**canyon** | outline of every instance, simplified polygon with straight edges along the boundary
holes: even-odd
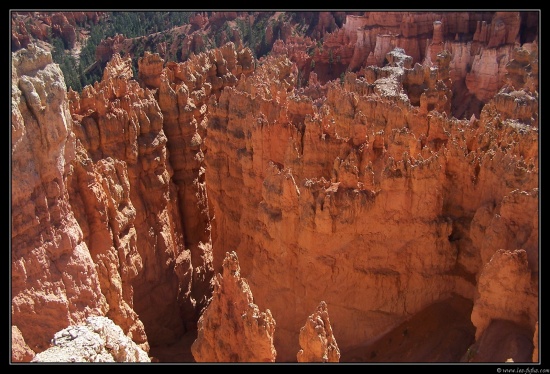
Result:
[[[38,29],[26,33],[18,22],[12,22],[11,83],[11,363],[42,362],[342,362],[539,362],[540,276],[539,245],[539,125],[538,12],[297,12],[302,23],[293,23],[280,12],[273,12],[264,37],[270,52],[261,56],[244,42],[236,29],[217,47],[194,52],[205,34],[224,22],[237,22],[246,12],[197,12],[187,25],[167,31],[181,36],[139,56],[136,75],[130,58],[137,43],[120,35],[103,41],[96,51],[97,60],[105,64],[101,79],[78,92],[70,89]],[[73,39],[69,20],[51,15],[60,36]],[[182,61],[169,60],[176,49],[191,53]],[[91,12],[88,19],[99,23],[100,12]],[[247,21],[267,16],[252,11]],[[297,31],[308,28],[307,37]]]

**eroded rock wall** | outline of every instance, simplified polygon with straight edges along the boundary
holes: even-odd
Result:
[[[101,82],[85,87],[82,93],[70,92],[70,104],[78,141],[78,156],[72,193],[73,205],[95,261],[99,266],[103,292],[106,296],[111,307],[107,315],[126,331],[132,331],[134,341],[144,344],[162,344],[174,341],[186,331],[185,320],[192,319],[195,313],[195,301],[190,295],[193,272],[190,251],[185,247],[176,186],[171,179],[173,172],[168,159],[167,138],[163,130],[163,114],[152,91],[141,87],[132,77],[131,60],[115,55],[106,68]],[[132,326],[131,320],[138,319],[144,322],[137,328]]]
[[[200,311],[206,304],[212,292],[211,280],[214,274],[212,265],[211,216],[205,180],[205,172],[204,160],[206,149],[202,141],[206,138],[208,103],[212,97],[219,96],[222,89],[227,86],[235,86],[240,75],[249,75],[253,70],[253,58],[250,50],[244,49],[237,50],[233,43],[228,43],[222,48],[199,54],[182,63],[172,62],[165,64],[158,54],[146,54],[140,61],[140,74],[146,86],[157,89],[156,97],[163,117],[163,129],[167,138],[168,160],[173,171],[171,179],[177,188],[177,205],[181,216],[185,247],[189,250],[193,270],[193,284],[191,295],[197,303],[196,320]]]
[[[321,298],[331,305],[331,319],[339,322],[338,339],[340,350],[373,341],[398,323],[430,304],[456,293],[473,300],[480,271],[493,253],[498,250],[470,227],[474,217],[490,206],[487,220],[500,219],[499,210],[505,211],[509,202],[538,195],[538,129],[521,123],[518,110],[513,121],[494,115],[490,105],[479,120],[458,120],[440,112],[424,110],[411,105],[402,85],[403,77],[415,72],[399,53],[386,59],[400,58],[383,70],[372,70],[372,81],[347,74],[342,85],[339,81],[328,84],[326,99],[316,102],[292,89],[297,75],[287,58],[279,56],[268,59],[258,67],[254,75],[223,91],[218,100],[210,102],[206,159],[206,181],[214,213],[214,269],[218,268],[222,252],[236,247],[259,308],[269,307],[278,322],[275,343],[279,361],[291,361],[297,349],[297,332],[309,309]],[[537,251],[536,231],[538,208],[535,197],[526,207],[532,214],[519,213],[523,236],[501,240],[500,247],[511,251],[524,246],[529,254]],[[430,67],[434,86],[446,92],[444,63],[441,68]],[[536,260],[532,257],[530,269],[537,269]],[[486,234],[489,223],[484,223],[480,230]],[[513,225],[511,219],[502,221],[506,225]]]

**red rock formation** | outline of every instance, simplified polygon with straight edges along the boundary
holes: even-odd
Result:
[[[227,252],[223,262],[223,274],[217,274],[215,281],[215,287],[212,298],[200,318],[198,324],[198,336],[191,348],[194,357],[197,362],[274,362],[276,357],[276,351],[273,345],[273,337],[276,323],[269,309],[262,313],[255,304],[247,279],[241,277],[239,261],[236,252]]]
[[[63,39],[69,49],[74,48],[76,40],[76,34],[74,26],[70,24],[65,14],[60,12],[52,14],[52,31]]]
[[[183,60],[192,53],[196,54],[204,50],[204,36],[239,17],[249,23],[262,22],[269,16],[265,41],[267,48],[275,42],[275,31],[283,43],[292,43],[295,56],[290,58],[297,63],[305,83],[308,79],[311,63],[315,62],[315,71],[322,83],[337,78],[347,70],[355,71],[369,65],[383,66],[385,55],[395,47],[402,48],[416,62],[435,63],[436,56],[445,49],[451,54],[450,74],[452,79],[454,108],[453,113],[457,118],[469,118],[473,113],[478,117],[482,106],[505,85],[505,66],[510,59],[510,52],[517,43],[532,42],[533,30],[537,29],[537,12],[321,12],[313,14],[301,12],[293,19],[284,16],[282,12],[271,13],[251,12],[213,12],[210,16],[205,12],[191,16],[191,24],[153,35],[120,42],[107,39],[97,47],[97,60],[106,63],[114,53],[125,52],[134,54],[138,45],[154,44],[161,57],[166,60]],[[324,38],[322,47],[312,50],[308,47],[296,47],[304,37],[295,32],[297,18],[310,22],[309,36]],[[58,31],[66,24],[72,27],[83,19],[83,12],[55,12],[56,23],[48,22]],[[221,43],[232,41],[241,48],[243,42],[238,28],[230,25],[232,35],[221,35]],[[27,30],[12,35],[14,46],[28,43]],[[34,26],[30,33],[38,32]],[[170,43],[165,42],[166,38],[174,41]]]
[[[299,337],[301,349],[297,355],[297,362],[339,362],[340,358],[340,353],[333,333],[328,314],[328,309],[326,304],[323,300],[319,305],[314,313],[308,317],[305,325],[301,328]]]
[[[30,36],[35,39],[45,41],[49,41],[51,33],[63,39],[64,43],[71,48],[75,48],[76,38],[76,27],[88,24],[97,24],[100,18],[104,12],[12,12],[11,17],[12,51],[27,47],[31,40]]]
[[[95,52],[95,60],[103,64],[107,62],[111,59],[114,54],[119,53],[125,49],[123,46],[129,44],[125,41],[127,40],[123,35],[117,34],[113,37],[109,37],[102,40],[97,46]]]
[[[514,45],[518,42],[521,18],[519,12],[495,12],[490,26],[484,21],[478,23],[477,28],[473,38],[474,41],[471,46],[470,53],[474,58],[470,65],[472,70],[466,74],[466,85],[469,91],[473,93],[480,101],[487,102],[504,85],[505,81],[506,67],[508,63],[513,57]]]
[[[160,74],[164,66],[164,60],[160,58],[160,56],[158,53],[152,54],[146,50],[143,57],[140,57],[138,61],[138,70],[139,68],[138,76],[140,80],[144,83],[146,87],[151,88],[156,88],[160,87]]]
[[[311,66],[312,57],[310,55],[314,49],[315,44],[313,40],[309,38],[288,37],[284,43],[283,40],[279,39],[274,42],[272,47],[271,54],[288,56],[292,61],[296,63],[299,70],[304,70],[304,76],[307,80],[307,68]],[[328,60],[328,53],[327,55],[327,62]]]
[[[504,83],[504,75],[506,71],[506,66],[512,53],[513,46],[508,45],[500,48],[488,49],[481,50],[479,54],[475,55],[471,67],[471,71],[466,76],[466,87],[481,101],[486,102],[493,97]]]
[[[150,345],[171,344],[193,329],[212,292],[213,274],[223,268],[224,253],[236,250],[257,305],[247,307],[248,296],[240,295],[244,313],[254,322],[263,339],[259,351],[232,349],[232,356],[216,356],[217,361],[276,360],[295,361],[303,318],[320,299],[331,305],[331,322],[338,326],[339,349],[343,352],[365,348],[428,306],[458,294],[475,305],[466,312],[478,330],[476,360],[502,359],[485,349],[499,338],[498,325],[517,332],[517,342],[532,341],[538,295],[538,149],[538,49],[531,25],[517,29],[517,17],[512,14],[462,12],[458,14],[383,12],[353,18],[355,26],[326,32],[324,50],[313,48],[315,41],[286,35],[271,55],[256,62],[251,51],[232,43],[206,53],[191,53],[185,62],[167,62],[161,54],[146,54],[140,61],[139,83],[133,80],[130,60],[114,53],[101,81],[65,98],[65,86],[49,55],[33,47],[15,54],[12,72],[12,155],[13,159],[12,232],[12,323],[16,342],[11,354],[28,360],[24,341],[36,354],[44,350],[52,333],[92,315],[106,315],[122,327],[125,334],[147,351]],[[341,69],[352,63],[359,69],[328,81],[331,50],[334,61],[340,56]],[[199,29],[181,41],[190,52]],[[530,342],[513,359],[534,356]],[[210,360],[213,350],[195,348],[202,359]],[[500,265],[513,267],[515,277],[505,278]],[[486,26],[469,42],[478,21]],[[281,23],[281,34],[291,29],[291,23]],[[173,53],[170,46],[162,44],[161,53]],[[258,312],[269,307],[273,318]],[[37,305],[44,311],[38,324]],[[175,32],[189,32],[189,24]]]
[[[193,27],[193,29],[201,29],[205,26],[208,21],[208,17],[200,13],[197,13],[190,17],[189,22]]]
[[[487,48],[497,47],[501,44],[513,44],[518,41],[521,20],[519,12],[507,12],[501,11],[499,12],[495,12],[491,25],[490,37]]]
[[[58,65],[53,63],[51,54],[30,44],[28,49],[21,49],[12,55],[12,203],[11,264],[12,326],[16,326],[30,348],[38,353],[47,348],[48,341],[55,332],[71,324],[81,322],[89,315],[103,315],[109,307],[100,287],[100,280],[94,263],[70,202],[70,181],[74,171],[76,141],[66,96],[66,89],[63,77]]]
[[[30,42],[30,38],[27,30],[24,23],[20,21],[18,22],[12,18],[12,25],[11,46],[12,52],[22,48],[26,48]]]
[[[511,52],[520,37],[520,23],[524,22],[526,28],[529,19],[520,12],[365,12],[364,16],[348,15],[341,29],[334,30],[324,37],[323,45],[313,57],[316,63],[315,70],[323,83],[338,76],[347,69],[356,71],[362,67],[373,65],[381,67],[385,64],[385,57],[388,52],[397,47],[413,58],[413,62],[435,63],[436,56],[445,50],[451,54],[450,74],[455,92],[455,112],[458,117],[469,117],[473,112],[478,116],[482,105],[494,96],[504,85],[505,67],[511,57]],[[331,56],[334,61],[338,59],[342,67],[331,72],[328,61]],[[297,62],[301,71],[299,59],[290,58]]]
[[[204,153],[206,149],[202,143],[206,135],[207,112],[211,96],[218,96],[224,87],[236,85],[238,76],[251,74],[254,65],[251,51],[247,49],[237,50],[232,42],[216,50],[192,56],[189,60],[183,63],[170,63],[160,72],[163,62],[158,55],[146,54],[140,62],[142,67],[154,66],[154,72],[146,69],[149,84],[158,89],[158,102],[164,117],[164,128],[168,141],[167,145],[173,170],[172,180],[178,187],[179,207],[184,223],[183,227],[186,248],[190,249],[193,268],[193,296],[200,307],[204,306],[209,297],[211,290],[210,281],[213,275],[211,252],[211,215],[209,211],[208,198],[205,182]]]
[[[514,49],[512,57],[506,66],[506,70],[505,77],[507,84],[513,87],[517,90],[524,88],[531,92],[538,91],[538,52],[536,42],[531,45],[524,45],[523,47]]]
[[[433,62],[437,59],[437,55],[444,50],[444,32],[443,34],[444,27],[441,21],[438,20],[433,22],[433,35],[432,39],[426,49],[426,55],[425,59],[428,61]]]

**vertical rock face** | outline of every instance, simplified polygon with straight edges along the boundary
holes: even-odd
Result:
[[[29,347],[37,353],[47,348],[48,341],[55,332],[71,324],[80,322],[90,315],[103,315],[108,309],[108,302],[101,291],[101,282],[88,246],[70,203],[70,181],[76,172],[73,164],[76,157],[76,139],[66,97],[66,88],[62,74],[58,66],[52,62],[51,54],[30,44],[28,49],[22,49],[12,54],[12,198],[11,269],[12,277],[11,290],[12,304],[11,323],[18,328]]]
[[[232,42],[218,49],[196,55],[183,63],[169,63],[163,68],[164,61],[157,55],[146,53],[140,61],[140,70],[144,69],[145,84],[158,89],[158,103],[163,116],[163,129],[167,137],[167,148],[169,152],[169,160],[173,173],[171,179],[177,187],[178,198],[176,202],[183,222],[182,229],[184,236],[185,249],[189,249],[193,271],[191,295],[197,303],[197,312],[206,305],[212,291],[210,282],[214,274],[212,265],[211,214],[209,210],[208,195],[205,183],[205,169],[204,161],[206,148],[202,141],[206,136],[207,115],[210,98],[219,96],[223,87],[236,85],[238,79],[242,74],[249,75],[253,69],[253,58],[250,50],[245,49],[237,50]]]
[[[227,252],[223,262],[223,274],[217,274],[213,296],[200,318],[198,324],[198,336],[191,347],[194,358],[198,362],[274,362],[276,357],[276,351],[273,345],[273,337],[276,323],[269,309],[262,313],[255,304],[247,279],[241,277],[239,261],[236,252]]]
[[[340,357],[340,353],[331,327],[326,303],[323,300],[319,305],[314,313],[308,317],[306,323],[300,330],[299,338],[301,349],[297,355],[297,362],[339,362]]]
[[[150,362],[148,355],[135,343],[125,335],[121,328],[106,317],[88,317],[84,324],[70,326],[56,333],[52,340],[52,347],[36,355],[31,362]]]

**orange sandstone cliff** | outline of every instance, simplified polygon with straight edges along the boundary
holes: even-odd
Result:
[[[315,53],[313,69],[307,53],[296,59],[302,41],[275,42],[277,51],[257,61],[251,50],[235,43],[192,55],[184,62],[168,62],[159,54],[145,53],[139,61],[139,76],[133,76],[130,59],[112,53],[101,80],[80,92],[67,91],[61,72],[49,53],[31,43],[12,54],[12,151],[11,316],[12,362],[27,361],[52,348],[50,340],[68,326],[85,326],[90,317],[107,317],[153,361],[159,350],[177,343],[187,334],[197,334],[192,343],[181,347],[196,361],[342,362],[410,359],[434,361],[459,357],[471,362],[537,361],[538,357],[539,285],[539,141],[538,46],[521,35],[523,15],[494,12],[446,14],[432,13],[371,12],[342,19],[328,13],[320,17],[326,47]],[[429,335],[414,335],[426,323],[414,317],[430,312],[435,322],[451,307],[459,314],[461,337],[455,344],[438,344],[456,351],[453,355],[382,348],[388,337],[399,338],[406,346],[447,333],[450,325],[430,326]],[[354,61],[357,68],[331,79],[329,46],[333,46],[332,64]],[[350,49],[337,55],[335,47],[345,40]],[[418,34],[430,40],[412,48]],[[200,28],[206,20],[197,16],[191,27]],[[357,50],[356,39],[372,41]],[[368,34],[380,27],[388,34]],[[96,346],[100,359],[111,360]],[[458,45],[469,34],[473,41]],[[452,43],[446,35],[459,34]]]

